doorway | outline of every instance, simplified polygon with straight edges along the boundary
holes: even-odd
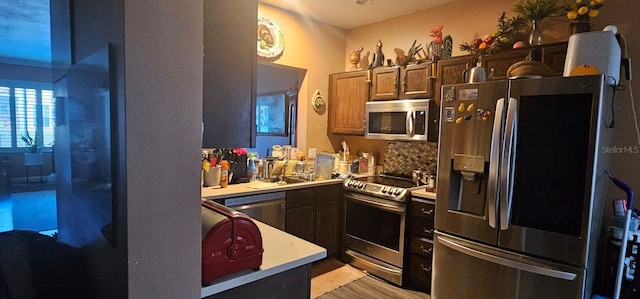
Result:
[[[51,235],[57,232],[57,219],[55,178],[53,156],[53,128],[55,121],[55,101],[51,96],[51,63],[50,0],[28,0],[7,2],[0,6],[0,27],[5,29],[0,34],[0,203],[0,232],[15,230],[29,230]],[[40,156],[37,162],[25,160],[26,145],[21,138],[28,132],[34,139]]]
[[[298,98],[299,89],[306,75],[307,70],[298,68],[259,61],[257,67],[257,86],[256,91],[259,96],[270,95],[278,95],[282,94],[285,101],[285,109],[286,113],[283,117],[283,122],[286,127],[281,134],[258,133],[256,140],[256,148],[246,149],[251,152],[257,152],[260,157],[270,156],[272,145],[287,145],[296,146],[296,133]],[[257,113],[257,117],[260,118],[260,113]],[[260,124],[259,119],[255,123]],[[255,108],[259,110],[260,106]]]

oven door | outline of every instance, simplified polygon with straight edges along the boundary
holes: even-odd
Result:
[[[405,220],[405,204],[358,193],[345,193],[345,219],[344,230],[345,236],[344,241],[346,247],[353,250],[374,258],[396,266],[402,268],[403,263]]]

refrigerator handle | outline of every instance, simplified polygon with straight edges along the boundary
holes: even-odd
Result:
[[[519,270],[546,276],[569,281],[575,280],[578,274],[531,264],[498,256],[473,248],[464,245],[442,236],[437,236],[438,242],[447,247],[463,254],[487,261],[488,262]]]
[[[496,223],[497,204],[498,174],[500,158],[500,144],[503,120],[504,118],[504,98],[500,98],[497,102],[494,118],[491,141],[488,183],[487,189],[488,207],[488,222],[491,228],[496,228],[497,222]]]
[[[512,194],[512,176],[513,146],[514,146],[516,133],[518,101],[514,98],[510,98],[508,104],[502,152],[502,159],[500,173],[500,189],[499,200],[500,222],[500,230],[507,230],[509,226],[509,220],[511,212]]]

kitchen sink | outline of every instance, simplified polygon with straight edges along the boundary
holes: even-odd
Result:
[[[290,177],[285,177],[284,180],[280,180],[280,178],[262,179],[261,181],[274,183],[277,184],[295,184],[300,183],[309,182],[309,181],[302,178],[296,177],[292,177],[288,176]]]

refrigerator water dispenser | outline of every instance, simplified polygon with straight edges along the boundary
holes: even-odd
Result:
[[[453,165],[450,180],[452,187],[450,192],[456,195],[449,198],[454,198],[456,202],[449,202],[456,207],[450,207],[451,210],[477,215],[482,215],[484,214],[487,185],[485,167],[485,161],[484,156],[467,155],[459,154],[455,154],[452,161]]]

